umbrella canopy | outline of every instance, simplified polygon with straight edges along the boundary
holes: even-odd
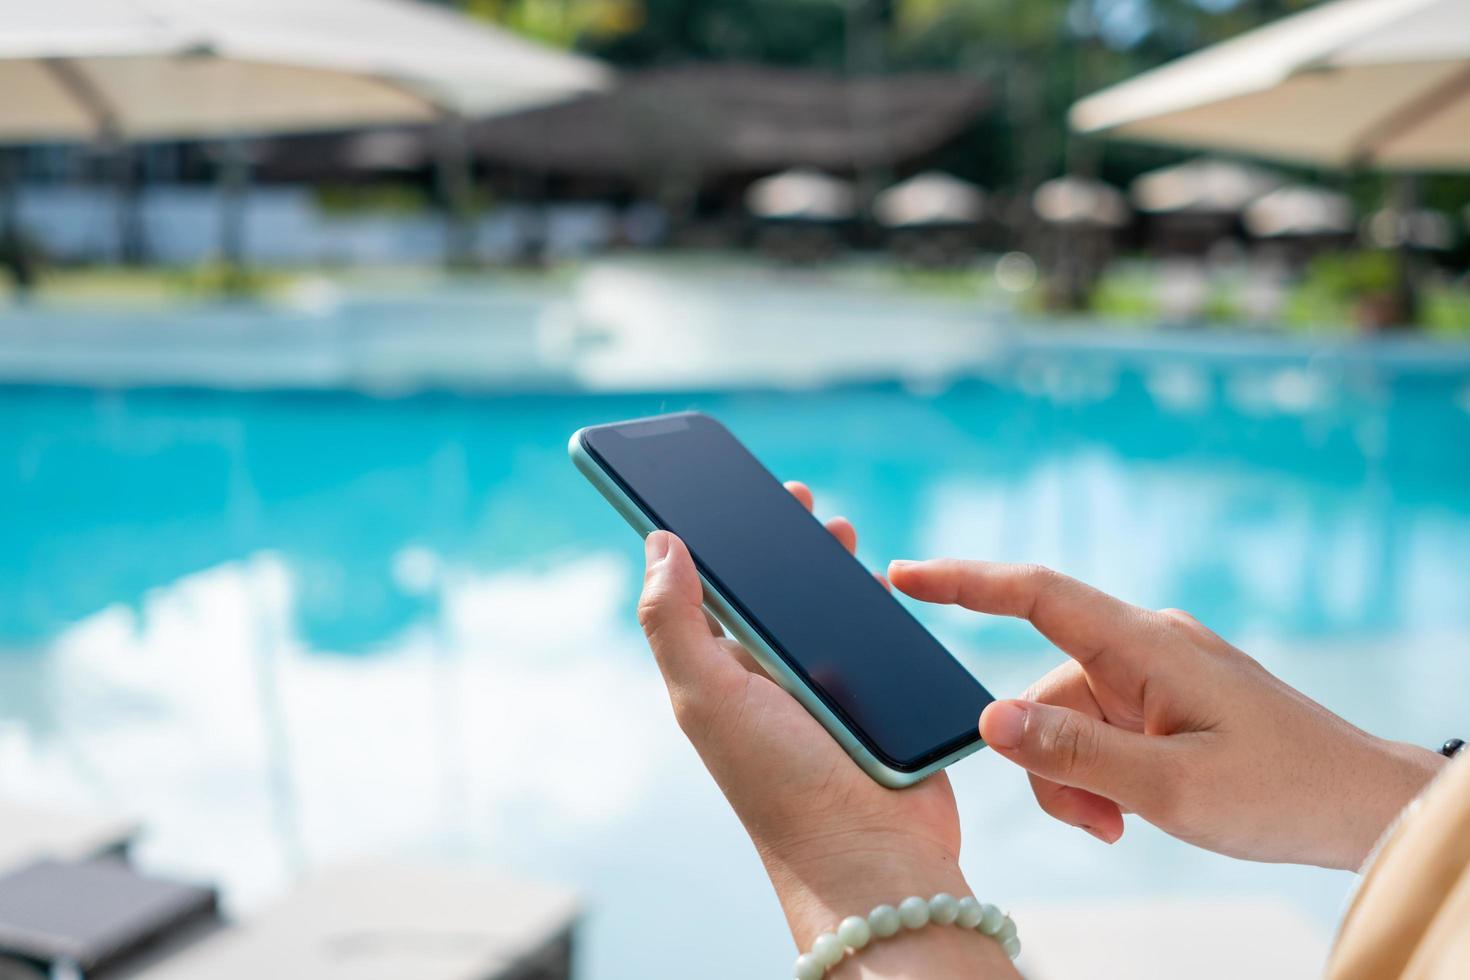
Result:
[[[1123,194],[1110,185],[1100,181],[1072,176],[1066,176],[1047,181],[1038,187],[1031,200],[1036,214],[1049,224],[1064,226],[1087,226],[1105,228],[1120,228],[1127,225],[1131,215]]]
[[[1384,208],[1365,218],[1362,227],[1363,238],[1370,244],[1382,248],[1410,247],[1425,250],[1445,251],[1451,248],[1454,241],[1453,224],[1447,215],[1430,209],[1412,209],[1407,211],[1394,208]]]
[[[1210,148],[1288,161],[1342,168],[1366,166],[1389,170],[1458,170],[1470,168],[1470,13],[1470,0],[1336,0],[1231,39],[1109,88],[1076,103],[1070,121],[1077,131],[1108,134],[1163,144]]]
[[[477,116],[540,104],[605,85],[607,72],[595,62],[546,48],[443,9],[401,0],[45,0],[0,0],[0,142],[30,142],[111,138],[127,141],[303,131],[434,119],[444,113]]]
[[[1246,230],[1257,238],[1307,237],[1350,234],[1354,229],[1353,209],[1349,198],[1343,194],[1307,185],[1290,185],[1270,192],[1253,202],[1245,209],[1242,219]]]
[[[984,207],[984,193],[975,185],[943,172],[929,171],[910,178],[883,191],[876,197],[873,211],[879,223],[892,228],[942,225],[973,224],[981,219]]]
[[[1135,179],[1129,189],[1134,206],[1141,211],[1153,213],[1237,214],[1258,198],[1280,186],[1284,181],[1279,175],[1259,167],[1225,160],[1203,158],[1149,172]]]
[[[852,183],[813,170],[795,169],[758,180],[746,191],[746,206],[752,214],[762,219],[777,220],[839,221],[852,218],[856,213],[856,195]]]

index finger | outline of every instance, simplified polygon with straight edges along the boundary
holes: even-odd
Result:
[[[1141,656],[1147,640],[1154,640],[1154,613],[1124,602],[1079,581],[1037,565],[1024,565],[953,559],[936,559],[916,562],[894,561],[889,566],[889,579],[895,588],[921,601],[959,605],[974,611],[1025,619],[1055,645],[1084,666],[1127,666]]]

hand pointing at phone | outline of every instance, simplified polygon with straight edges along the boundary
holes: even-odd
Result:
[[[1446,761],[1427,749],[1384,740],[1360,730],[1271,675],[1261,665],[1179,610],[1152,611],[1123,602],[1071,578],[1038,566],[941,559],[891,564],[888,577],[895,588],[917,599],[1027,620],[1070,659],[1036,682],[1021,699],[994,702],[983,712],[979,730],[990,748],[1028,770],[1037,800],[1047,813],[1111,843],[1123,834],[1123,812],[1133,812],[1181,840],[1236,857],[1357,869],[1388,825]]]

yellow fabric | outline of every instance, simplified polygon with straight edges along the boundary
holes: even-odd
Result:
[[[1327,969],[1328,980],[1465,980],[1470,977],[1470,756],[1469,752],[1448,767],[1393,829],[1371,863],[1345,918]]]

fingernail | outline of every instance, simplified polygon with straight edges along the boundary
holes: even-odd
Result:
[[[1114,840],[1098,829],[1082,823],[1079,827],[1105,844],[1112,844]]]
[[[912,560],[898,559],[890,560],[890,568],[902,568],[917,564],[917,562]]]
[[[669,548],[668,535],[660,532],[655,532],[648,535],[645,539],[646,562],[650,565],[662,560],[667,555]]]
[[[1027,714],[1026,709],[1021,704],[1011,701],[1000,701],[992,704],[985,711],[982,717],[990,717],[991,721],[983,723],[982,727],[987,743],[996,748],[1011,749],[1020,746],[1024,733]]]

